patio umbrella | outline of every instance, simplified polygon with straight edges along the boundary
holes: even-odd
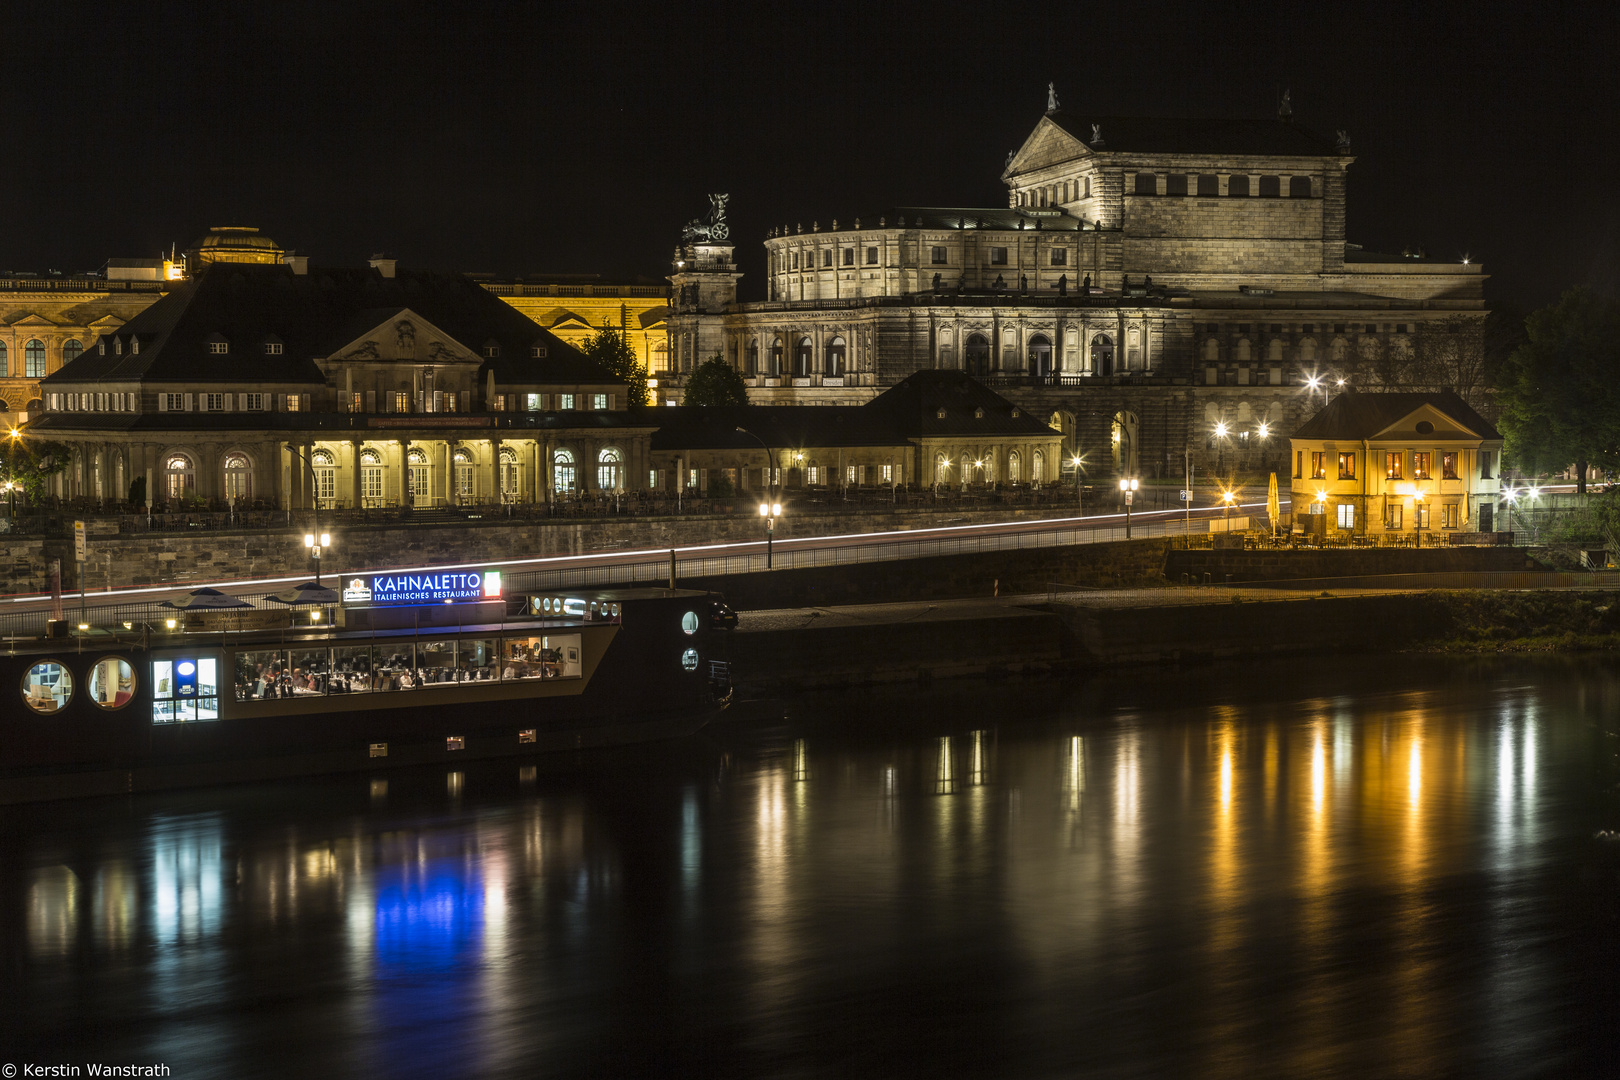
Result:
[[[1272,532],[1275,533],[1280,519],[1280,505],[1277,474],[1272,472],[1269,479],[1267,503],[1267,510]]]
[[[181,610],[215,610],[248,608],[253,605],[213,588],[204,587],[194,590],[182,597],[161,602],[160,606]]]
[[[300,583],[276,593],[268,595],[266,599],[287,605],[330,605],[339,603],[338,593],[334,590],[311,581]]]

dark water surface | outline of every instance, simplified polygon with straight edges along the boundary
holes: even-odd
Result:
[[[591,758],[581,773],[513,762],[0,810],[0,1062],[166,1062],[174,1076],[1183,1076],[1614,1075],[1620,1008],[1620,844],[1597,834],[1620,826],[1616,763],[1620,666],[1597,662],[1450,662],[1354,658],[1141,675],[1079,686],[989,685],[799,701],[764,725],[719,727],[700,740]]]

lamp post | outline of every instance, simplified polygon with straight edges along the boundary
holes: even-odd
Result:
[[[323,551],[331,546],[331,538],[329,533],[306,533],[304,537],[304,545],[309,552],[315,563],[315,580],[317,585],[321,585],[321,560]]]
[[[1222,500],[1224,507],[1225,530],[1229,535],[1230,531],[1231,512],[1235,499],[1235,493],[1232,489],[1227,489],[1222,491]]]
[[[1131,539],[1131,511],[1134,495],[1139,487],[1139,480],[1135,478],[1122,478],[1119,482],[1119,486],[1124,498],[1126,510],[1126,536],[1127,540]]]
[[[773,557],[774,522],[782,513],[781,503],[773,502],[762,502],[759,506],[759,513],[765,522],[767,531],[767,570],[772,569]]]
[[[1083,516],[1082,472],[1083,462],[1083,455],[1077,454],[1072,457],[1071,462],[1074,469],[1076,482],[1077,516]]]

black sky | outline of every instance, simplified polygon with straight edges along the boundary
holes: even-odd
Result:
[[[222,223],[252,224],[318,262],[353,263],[384,250],[410,265],[503,273],[573,271],[662,276],[681,222],[706,211],[706,191],[729,191],[745,299],[760,295],[761,239],[771,224],[852,217],[898,204],[1006,204],[999,167],[1043,114],[1046,81],[1054,79],[1066,109],[1103,115],[1272,115],[1280,89],[1291,87],[1299,123],[1352,133],[1350,239],[1376,251],[1423,245],[1431,255],[1484,260],[1495,298],[1533,307],[1572,283],[1620,286],[1620,126],[1617,21],[1606,5],[1402,5],[1101,3],[868,5],[351,4],[8,4],[0,12],[0,114],[4,119],[0,268],[85,271],[113,256],[149,256]]]

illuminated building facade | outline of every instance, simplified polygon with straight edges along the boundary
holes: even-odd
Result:
[[[1291,439],[1291,494],[1296,524],[1319,535],[1345,533],[1411,537],[1416,533],[1493,532],[1503,438],[1492,425],[1454,393],[1342,393],[1299,427]]]
[[[464,276],[398,270],[391,259],[358,268],[317,267],[236,234],[187,262],[190,274],[142,312],[86,343],[83,353],[41,382],[44,407],[26,430],[72,447],[72,466],[54,479],[56,496],[101,505],[137,502],[166,506],[368,507],[500,504],[625,491],[645,474],[648,428],[631,419],[624,385],[568,345]]]
[[[1068,446],[1129,474],[1180,476],[1185,462],[1278,467],[1287,449],[1281,438],[1309,413],[1308,378],[1323,373],[1363,386],[1407,380],[1423,360],[1478,355],[1484,313],[1482,268],[1476,264],[1367,253],[1345,237],[1349,135],[1322,138],[1297,125],[1285,107],[1277,117],[1253,120],[1187,120],[1093,116],[1057,108],[1055,97],[1023,145],[1005,162],[1006,207],[907,207],[782,225],[765,237],[767,300],[739,304],[730,240],[687,229],[669,278],[676,286],[668,325],[673,371],[659,396],[677,399],[683,372],[717,352],[748,379],[751,401],[857,405],[920,369],[968,371],[1064,431]]]
[[[654,376],[668,369],[666,324],[670,286],[646,279],[614,280],[588,274],[533,275],[513,280],[502,280],[475,274],[469,276],[565,343],[578,347],[603,327],[621,331],[643,366]]]

